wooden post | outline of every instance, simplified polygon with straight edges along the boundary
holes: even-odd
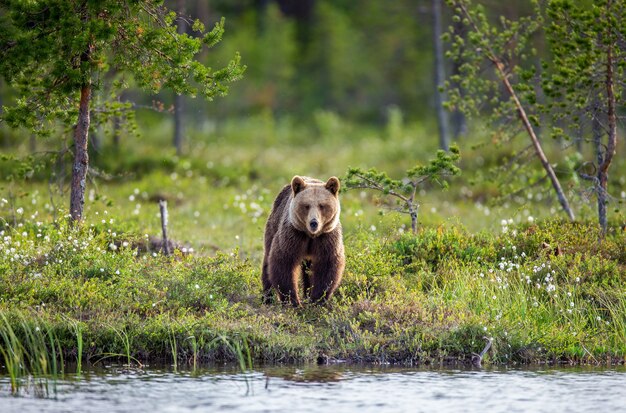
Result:
[[[168,216],[167,205],[167,200],[160,200],[159,203],[161,219],[162,233],[162,250],[165,256],[170,255],[169,244],[167,233]]]

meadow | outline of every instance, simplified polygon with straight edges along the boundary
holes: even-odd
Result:
[[[492,340],[483,362],[509,365],[535,363],[614,364],[626,361],[626,232],[624,228],[626,162],[619,156],[612,173],[613,206],[608,234],[602,239],[591,202],[584,202],[584,191],[572,184],[568,189],[575,198],[577,221],[571,224],[539,186],[494,203],[500,192],[499,183],[479,175],[508,151],[493,145],[472,148],[479,137],[460,141],[462,176],[452,178],[447,191],[429,184],[419,192],[420,214],[417,234],[410,233],[410,217],[383,208],[380,194],[358,190],[341,192],[342,216],[347,263],[341,288],[328,306],[306,305],[298,309],[261,304],[260,264],[263,251],[263,228],[275,195],[296,173],[325,179],[332,175],[343,177],[349,167],[375,167],[397,177],[415,164],[435,157],[436,142],[428,125],[393,122],[379,128],[350,124],[332,113],[320,112],[313,127],[265,115],[188,129],[187,156],[177,157],[170,145],[171,122],[152,114],[138,119],[142,137],[128,137],[115,147],[103,133],[100,151],[94,154],[83,225],[72,227],[67,220],[67,184],[58,165],[3,182],[0,204],[0,339],[4,369],[16,379],[32,373],[48,374],[62,370],[70,363],[95,363],[113,359],[134,366],[157,362],[193,364],[237,360],[243,364],[341,361],[402,364],[467,363]],[[168,200],[170,238],[178,244],[173,256],[163,256],[158,246],[161,229],[158,201]],[[28,152],[28,144],[15,140],[7,151],[21,156]],[[38,142],[40,155],[58,143]],[[16,161],[4,160],[5,177]]]

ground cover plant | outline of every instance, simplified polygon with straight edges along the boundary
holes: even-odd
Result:
[[[208,139],[196,134],[197,151],[185,158],[161,150],[169,125],[159,125],[138,152],[121,161],[145,165],[131,174],[114,171],[105,151],[94,158],[110,175],[96,180],[88,192],[85,225],[73,227],[62,208],[60,185],[35,175],[25,182],[15,178],[2,184],[0,241],[0,336],[4,368],[19,387],[30,374],[62,374],[68,362],[97,363],[111,359],[134,366],[155,361],[194,365],[221,360],[239,360],[243,369],[257,363],[336,361],[418,364],[433,363],[471,363],[472,355],[481,352],[487,339],[494,340],[482,363],[623,363],[626,356],[626,236],[618,207],[604,241],[590,206],[578,202],[577,223],[553,218],[555,208],[538,189],[531,197],[513,197],[499,206],[488,201],[497,197],[497,187],[469,172],[479,154],[483,163],[498,156],[498,147],[478,154],[461,144],[461,173],[446,192],[426,186],[420,191],[421,217],[415,234],[404,217],[386,213],[379,195],[355,190],[341,193],[347,262],[343,282],[329,306],[306,305],[298,309],[261,304],[260,267],[263,229],[274,195],[291,177],[294,171],[316,177],[374,165],[397,176],[412,166],[405,154],[412,150],[413,136],[427,133],[418,125],[406,125],[398,136],[382,139],[380,130],[364,128],[343,139],[322,135],[306,144],[300,134],[275,125],[264,130],[255,119],[232,130],[228,124]],[[157,237],[160,233],[158,199],[169,200],[170,237],[178,243],[173,256],[162,255]],[[270,147],[261,142],[241,146],[242,135],[265,132],[275,143]],[[412,152],[422,163],[433,157],[435,147]],[[613,183],[618,189],[624,176],[623,162]],[[335,158],[331,164],[324,155],[334,147]]]

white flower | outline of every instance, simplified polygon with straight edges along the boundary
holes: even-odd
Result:
[[[195,284],[195,288],[198,289],[201,287],[197,284]]]

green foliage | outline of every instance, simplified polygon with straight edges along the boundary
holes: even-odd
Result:
[[[446,57],[455,61],[459,66],[458,74],[452,75],[446,83],[446,87],[449,97],[447,105],[450,109],[459,110],[468,115],[478,115],[482,108],[492,109],[491,114],[480,112],[481,116],[487,114],[490,124],[495,124],[514,115],[515,111],[510,96],[502,100],[501,86],[499,77],[484,76],[485,63],[494,67],[494,60],[501,61],[507,74],[513,78],[520,77],[520,80],[526,78],[533,69],[527,62],[537,53],[530,43],[534,34],[543,26],[541,16],[533,15],[521,17],[517,20],[512,20],[500,15],[498,23],[490,21],[484,7],[469,0],[448,0],[447,3],[454,13],[453,20],[458,23],[462,23],[464,30],[458,30],[451,26],[443,39],[450,43],[450,50],[446,53]],[[523,90],[528,87],[525,82],[515,81],[515,84]]]
[[[431,160],[428,165],[418,165],[406,171],[406,177],[399,180],[392,179],[384,172],[380,172],[373,168],[366,171],[359,168],[350,168],[343,182],[345,189],[371,189],[382,193],[384,197],[394,198],[395,204],[392,208],[396,211],[411,215],[413,233],[416,229],[419,204],[415,199],[417,188],[429,181],[434,182],[447,189],[448,184],[446,177],[460,174],[460,169],[455,165],[460,157],[459,148],[453,145],[449,152],[439,150],[435,159]]]
[[[176,32],[176,15],[163,8],[160,1],[148,0],[128,3],[112,1],[74,3],[64,0],[41,0],[37,1],[3,1],[0,5],[2,16],[0,23],[0,48],[3,58],[0,64],[0,74],[12,87],[16,88],[20,97],[15,104],[5,108],[2,117],[10,126],[24,126],[39,134],[50,134],[57,120],[69,126],[76,121],[78,106],[78,92],[83,85],[93,83],[97,90],[113,75],[131,75],[137,85],[154,93],[166,87],[178,94],[202,95],[209,99],[227,94],[227,84],[240,78],[245,68],[241,66],[238,54],[225,68],[213,70],[194,59],[204,43],[210,47],[219,42],[223,33],[223,20],[218,23],[212,31],[204,33],[202,24],[195,24],[194,29],[199,38]],[[108,113],[114,114],[125,108],[125,104],[108,101]],[[101,112],[99,118],[105,120]]]

